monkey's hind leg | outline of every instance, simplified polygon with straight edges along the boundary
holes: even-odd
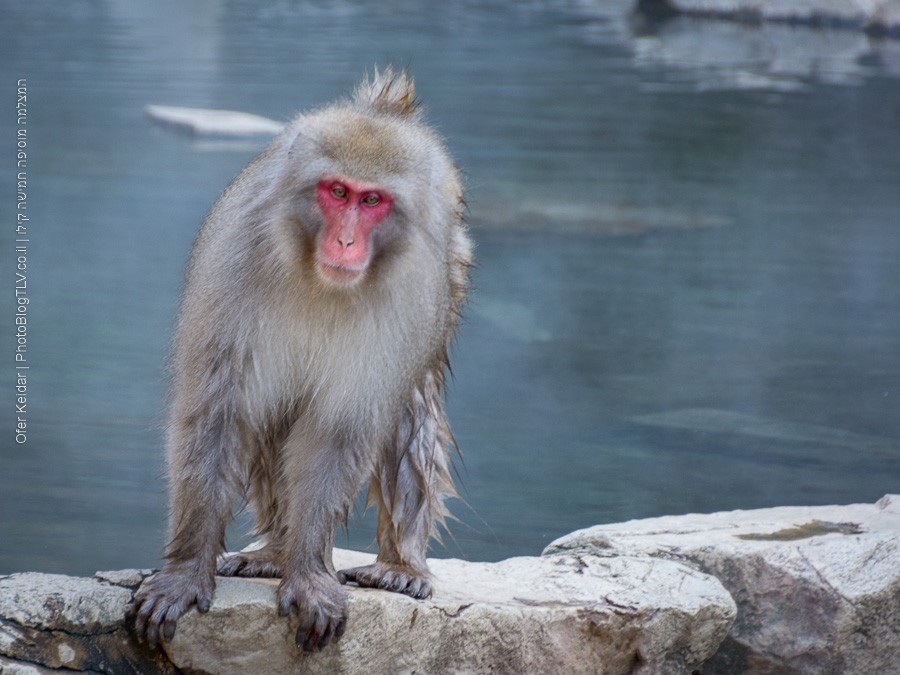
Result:
[[[275,458],[272,445],[263,445],[258,455],[253,455],[253,461],[248,469],[249,479],[250,503],[254,507],[256,518],[254,531],[261,536],[257,541],[238,552],[222,554],[217,562],[217,574],[224,576],[233,576],[259,578],[277,578],[283,576],[283,566],[282,559],[284,528],[282,521],[281,507],[274,475]]]
[[[379,512],[377,536],[380,550],[374,564],[339,571],[341,583],[354,582],[359,586],[378,588],[402,593],[419,599],[431,597],[432,585],[426,561],[427,544],[438,523],[443,525],[447,512],[444,502],[446,496],[456,495],[449,469],[448,446],[453,442],[445,416],[439,388],[433,375],[429,373],[400,424],[396,441],[383,458],[372,479],[368,498],[370,504],[378,504]]]

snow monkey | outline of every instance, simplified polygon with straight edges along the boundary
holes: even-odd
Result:
[[[139,588],[132,611],[136,634],[151,646],[173,638],[177,619],[193,605],[206,613],[213,597],[216,575],[281,578],[276,601],[279,615],[299,614],[296,645],[312,652],[341,637],[347,621],[346,581],[426,599],[433,592],[426,560],[427,542],[446,515],[444,499],[454,493],[447,449],[454,444],[444,411],[443,393],[449,346],[467,288],[472,249],[462,221],[463,198],[459,175],[440,138],[422,122],[411,79],[403,72],[377,70],[357,88],[352,99],[300,115],[233,180],[211,209],[200,230],[189,262],[172,354],[173,377],[167,435],[167,463],[170,482],[169,536],[164,567]],[[370,479],[368,502],[378,507],[376,563],[336,572],[332,562],[332,537],[366,479]],[[225,532],[236,499],[244,495],[252,507],[262,548],[223,557]]]

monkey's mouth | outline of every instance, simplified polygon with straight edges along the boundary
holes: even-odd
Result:
[[[363,274],[365,267],[358,268],[345,266],[332,262],[320,259],[317,261],[319,270],[326,279],[340,283],[349,283],[358,280]]]

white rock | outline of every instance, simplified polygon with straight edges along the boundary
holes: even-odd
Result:
[[[225,110],[151,105],[145,107],[146,114],[157,122],[194,134],[206,136],[231,137],[274,136],[282,130],[284,125],[272,119],[249,113]]]
[[[166,648],[170,658],[179,669],[199,669],[220,673],[346,673],[453,673],[466,672],[523,673],[686,673],[712,655],[733,621],[734,602],[715,579],[674,562],[627,556],[564,555],[544,558],[516,558],[496,563],[469,563],[457,560],[430,560],[436,583],[433,599],[421,601],[385,591],[351,588],[348,627],[342,640],[311,656],[298,651],[293,644],[294,623],[276,615],[275,582],[219,578],[212,610],[207,615],[191,611],[180,620],[174,641]],[[336,550],[336,567],[365,564],[374,556]]]
[[[657,558],[682,561],[719,578],[738,603],[738,616],[722,649],[703,669],[704,675],[716,673],[900,673],[900,496],[888,495],[875,504],[811,507],[788,507],[698,515],[670,516],[589,528],[571,534],[551,544],[544,553],[552,554],[581,552],[631,556],[649,555]]]

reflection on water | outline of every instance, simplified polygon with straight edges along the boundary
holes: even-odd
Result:
[[[150,125],[143,112],[147,103],[244,110],[280,120],[346,92],[373,62],[410,64],[429,112],[464,168],[478,260],[473,297],[456,348],[449,411],[465,458],[460,519],[439,554],[491,559],[538,552],[549,540],[581,526],[650,515],[786,504],[873,501],[900,484],[900,132],[897,42],[872,42],[855,34],[678,20],[648,29],[634,21],[625,2],[563,6],[449,2],[422,14],[397,1],[371,6],[357,3],[165,4],[17,5],[2,28],[2,83],[28,77],[32,195],[30,439],[25,447],[13,443],[11,409],[1,407],[0,573],[20,569],[72,572],[155,564],[162,544],[165,517],[160,442],[165,380],[163,365],[183,268],[197,225],[217,194],[260,146],[190,140]],[[339,544],[369,545],[372,515],[355,518]],[[0,156],[12,157],[12,135],[0,135]],[[4,194],[12,194],[12,170],[0,168]],[[6,227],[0,235],[7,267],[12,233]]]
[[[757,436],[777,441],[791,441],[808,444],[840,446],[849,451],[861,451],[872,454],[879,452],[896,456],[900,449],[900,445],[890,440],[817,425],[793,423],[716,409],[689,409],[669,411],[657,414],[642,415],[631,418],[637,423],[704,432]],[[856,458],[851,455],[849,459],[855,463]]]

